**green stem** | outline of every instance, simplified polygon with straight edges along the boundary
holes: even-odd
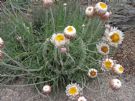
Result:
[[[53,28],[55,34],[56,31],[55,30],[55,24],[53,12],[51,7],[50,9],[51,15]]]

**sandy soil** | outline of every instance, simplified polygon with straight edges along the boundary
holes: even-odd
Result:
[[[109,86],[107,82],[111,79],[109,78],[120,78],[118,77],[113,77],[107,78],[109,77],[105,75],[101,75],[99,76],[98,77],[98,81],[97,79],[92,82],[90,82],[87,86],[85,90],[84,88],[84,95],[87,97],[88,101],[134,101],[135,95],[135,78],[132,76],[124,77],[124,79],[122,79],[122,87],[121,89],[117,91],[113,91]],[[1,87],[0,90],[0,101],[72,101],[68,99],[67,98],[64,92],[62,93],[57,94],[54,96],[50,98],[48,97],[42,97],[34,91],[35,90],[31,88],[33,87]]]

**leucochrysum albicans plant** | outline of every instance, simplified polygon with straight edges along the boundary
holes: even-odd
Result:
[[[2,16],[1,24],[3,24],[3,28],[0,40],[0,70],[1,68],[0,74],[3,79],[1,83],[5,82],[5,79],[13,79],[17,77],[26,78],[27,83],[23,85],[33,85],[38,89],[36,90],[42,89],[43,94],[50,94],[51,92],[55,92],[59,89],[66,88],[66,94],[69,98],[78,100],[79,101],[88,101],[83,95],[83,91],[84,85],[88,82],[90,78],[93,79],[97,77],[99,72],[103,71],[108,72],[112,71],[113,72],[120,75],[124,72],[124,67],[116,62],[118,61],[112,59],[111,53],[114,49],[118,47],[122,43],[124,36],[123,32],[116,28],[109,25],[104,25],[111,15],[111,13],[108,9],[108,5],[102,2],[99,2],[93,6],[92,5],[88,6],[85,10],[80,5],[79,1],[67,1],[66,3],[62,1],[43,0],[42,4],[38,2],[33,4],[29,3],[28,6],[24,5],[18,5],[17,7],[15,2],[10,1],[6,4],[2,6],[3,18]],[[117,83],[118,80],[113,80],[109,82],[109,83],[113,89],[117,89],[121,87],[121,82]],[[8,24],[3,22],[8,19]],[[11,9],[7,8],[10,4]],[[5,48],[3,48],[5,42]],[[24,7],[23,9],[20,7]],[[5,56],[5,58],[2,57]]]

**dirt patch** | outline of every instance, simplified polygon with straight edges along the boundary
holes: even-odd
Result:
[[[125,32],[125,39],[123,43],[118,50],[114,57],[120,62],[118,63],[121,63],[126,69],[126,73],[130,73],[135,74],[135,30],[132,30]]]
[[[134,101],[135,95],[135,78],[132,76],[128,76],[122,80],[122,88],[120,90],[116,91],[114,91],[109,87],[108,82],[111,78],[120,78],[122,77],[118,77],[110,76],[108,79],[108,75],[99,75],[98,78],[90,82],[89,83],[89,84],[85,86],[84,92],[84,96],[89,100],[87,101]],[[42,97],[35,91],[34,91],[33,87],[18,87],[20,86],[12,87],[4,87],[4,89],[1,85],[0,90],[0,101],[71,101],[66,97],[65,92],[55,94],[50,97]],[[126,82],[125,80],[126,79]]]

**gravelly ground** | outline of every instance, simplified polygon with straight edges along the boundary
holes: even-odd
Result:
[[[114,77],[109,77],[105,75],[101,75],[103,76],[98,76],[98,80],[94,80],[94,81],[89,83],[89,84],[85,90],[84,94],[88,99],[88,101],[135,101],[135,79],[133,75],[130,75],[126,76],[122,81],[123,86],[122,87],[119,91],[114,91],[110,89],[108,83],[107,83],[110,78],[116,78]],[[117,60],[126,67],[126,70],[132,74],[135,72],[135,34],[133,26],[134,26],[135,22],[133,23],[134,20],[130,21],[130,19],[126,21],[120,20],[122,21],[114,20],[116,19],[120,19],[121,16],[123,20],[124,19],[129,17],[127,16],[131,14],[127,9],[126,11],[128,15],[123,15],[124,13],[123,14],[121,10],[121,14],[116,13],[114,16],[114,18],[116,18],[111,20],[116,21],[115,25],[120,25],[119,28],[126,30],[125,39],[121,47],[117,50],[117,54],[115,55]],[[0,101],[71,101],[69,100],[68,100],[64,93],[59,93],[57,97],[56,95],[55,98],[51,97],[53,98],[42,97],[34,91],[33,87],[6,87],[0,86]],[[124,7],[130,9],[131,6]],[[135,10],[132,6],[132,11],[134,11]],[[133,18],[135,18],[135,17],[130,16]],[[127,74],[128,73],[124,74],[127,75]],[[118,14],[119,16],[116,15]],[[100,84],[101,86],[98,85]],[[126,25],[126,29],[125,27]],[[130,71],[129,69],[130,67]],[[130,25],[131,24],[133,25]],[[20,81],[19,82],[20,84]]]
[[[116,78],[114,77],[109,77],[105,75],[103,75],[98,77],[98,80],[94,80],[94,81],[89,83],[89,86],[88,84],[85,90],[84,88],[84,95],[87,97],[88,101],[134,101],[135,95],[135,78],[133,76],[129,76],[124,79],[122,79],[122,85],[123,85],[121,89],[117,91],[113,91],[109,86],[107,82],[111,79],[109,78]],[[0,90],[0,101],[71,101],[67,99],[64,93],[58,94],[58,96],[55,96],[55,98],[52,97],[51,99],[46,97],[44,98],[40,96],[40,95],[33,91],[35,90],[31,88],[33,87],[1,87]],[[101,86],[98,85],[100,84]]]

